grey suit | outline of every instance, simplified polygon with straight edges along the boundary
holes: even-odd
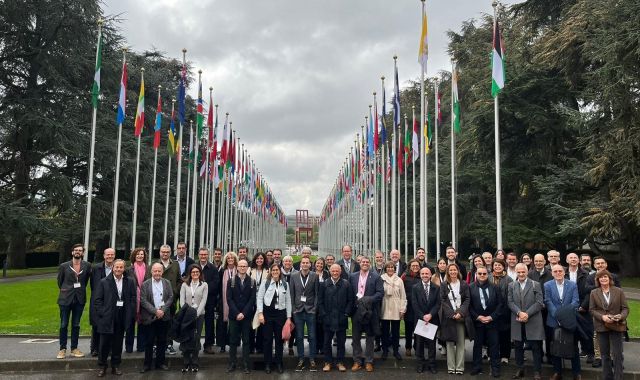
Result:
[[[543,293],[539,282],[526,278],[524,290],[518,280],[511,282],[508,286],[508,306],[511,312],[511,337],[515,342],[515,354],[516,364],[522,371],[524,366],[524,340],[528,341],[532,350],[534,371],[539,375],[541,370],[542,358],[542,342],[545,338],[545,332],[543,318],[541,312],[543,308]],[[528,319],[526,323],[518,322],[516,319],[519,312],[524,312],[528,314]]]
[[[140,322],[143,327],[145,338],[145,350],[144,369],[150,369],[152,365],[153,355],[155,350],[156,358],[155,365],[157,369],[165,364],[165,351],[167,344],[167,333],[169,328],[171,317],[170,312],[174,302],[174,297],[171,282],[165,278],[161,278],[162,288],[162,292],[161,297],[164,304],[160,308],[164,313],[163,319],[157,319],[155,314],[157,310],[154,299],[153,288],[153,277],[143,282],[141,287],[140,302]],[[153,349],[156,345],[156,350]]]
[[[157,309],[154,303],[153,290],[152,285],[153,279],[147,279],[142,285],[140,299],[140,320],[143,325],[148,325],[156,320],[155,314]],[[166,321],[170,320],[170,310],[174,299],[171,284],[167,279],[161,278],[161,282],[163,286],[162,299],[164,305],[160,308],[164,313],[162,320]]]

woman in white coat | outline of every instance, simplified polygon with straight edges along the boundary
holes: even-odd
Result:
[[[382,303],[381,323],[382,335],[382,360],[386,359],[389,351],[389,346],[392,346],[393,354],[396,359],[401,360],[401,356],[399,352],[399,338],[400,322],[403,318],[407,307],[407,299],[402,279],[395,273],[396,264],[391,261],[385,264],[385,272],[381,277],[383,281],[384,291],[384,297]]]

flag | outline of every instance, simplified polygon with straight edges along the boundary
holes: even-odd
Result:
[[[98,104],[98,100],[100,92],[101,72],[101,63],[102,41],[102,31],[100,26],[98,32],[98,37],[96,57],[94,80],[92,88],[92,100],[93,108],[97,110]]]
[[[492,82],[491,93],[494,98],[498,96],[498,95],[504,87],[505,83],[505,67],[504,48],[501,34],[500,33],[499,24],[496,17],[494,24],[493,37],[492,64]]]
[[[452,102],[453,114],[452,116],[453,120],[453,124],[455,133],[460,133],[460,105],[459,101],[457,81],[458,81],[458,75],[456,67],[454,65],[452,72]]]
[[[183,63],[181,74],[179,81],[178,90],[178,119],[180,124],[184,124],[186,119],[185,114],[185,107],[186,89],[187,73],[186,69],[186,65]]]
[[[405,154],[404,161],[405,169],[409,164],[412,156],[411,152],[412,146],[412,131],[408,126],[408,122],[406,118],[405,119],[405,129],[404,146],[404,150]]]
[[[373,120],[371,112],[371,107],[369,110],[369,126],[367,126],[368,131],[367,133],[368,153],[371,160],[373,160],[375,148],[374,143],[374,133]]]
[[[413,117],[413,121],[412,146],[412,162],[414,162],[418,160],[419,156],[419,124],[418,120],[416,120],[415,116],[415,112]]]
[[[121,82],[117,112],[117,124],[122,125],[125,120],[126,99],[127,77],[127,71],[126,58],[123,58],[123,64]]]
[[[135,129],[134,133],[137,138],[141,135],[144,124],[144,73],[142,73],[141,78],[141,84],[138,102],[135,121]]]
[[[437,119],[438,125],[441,125],[442,121],[441,102],[441,94],[438,90],[437,97]]]
[[[197,119],[196,117],[197,125],[197,136],[198,142],[202,137],[203,132],[204,116],[203,106],[202,91],[202,83],[200,79],[199,80],[198,96],[197,109]]]
[[[428,26],[426,10],[423,1],[422,16],[422,23],[421,36],[419,46],[419,62],[424,66],[426,65],[428,57]]]
[[[192,164],[193,160],[193,129],[194,128],[190,127],[189,147],[188,154],[188,166],[189,170],[192,170],[193,168]]]
[[[177,148],[175,138],[176,134],[175,127],[175,107],[173,103],[172,105],[171,118],[170,122],[170,126],[168,132],[168,145],[169,153],[174,156],[177,152]]]
[[[386,126],[384,120],[384,119],[386,115],[386,100],[385,89],[383,85],[382,92],[382,111],[380,119],[380,126],[381,130],[380,137],[380,143],[384,145],[386,142]]]
[[[400,125],[401,119],[400,113],[401,109],[400,100],[400,94],[398,76],[398,71],[397,66],[394,62],[394,130]]]
[[[380,141],[379,140],[379,132],[378,130],[379,126],[379,122],[377,110],[377,101],[378,100],[374,99],[374,110],[375,122],[373,123],[374,127],[374,148],[376,151],[378,150]]]
[[[160,144],[160,134],[162,118],[161,101],[161,96],[159,91],[158,93],[158,99],[156,117],[154,129],[154,141],[153,145],[154,149],[158,148]]]
[[[430,151],[432,142],[432,130],[431,126],[432,126],[429,113],[428,107],[428,103],[425,103],[426,114],[425,121],[424,131],[425,141],[425,152],[427,155]]]

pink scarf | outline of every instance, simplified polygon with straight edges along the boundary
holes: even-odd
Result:
[[[137,299],[136,318],[139,322],[140,312],[140,303],[141,287],[144,281],[146,273],[146,264],[141,262],[134,262],[134,270],[137,281]]]

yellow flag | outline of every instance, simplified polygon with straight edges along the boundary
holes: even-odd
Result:
[[[426,12],[424,3],[423,1],[422,10],[422,28],[420,41],[419,52],[419,61],[422,65],[426,65],[428,56],[428,25]]]

